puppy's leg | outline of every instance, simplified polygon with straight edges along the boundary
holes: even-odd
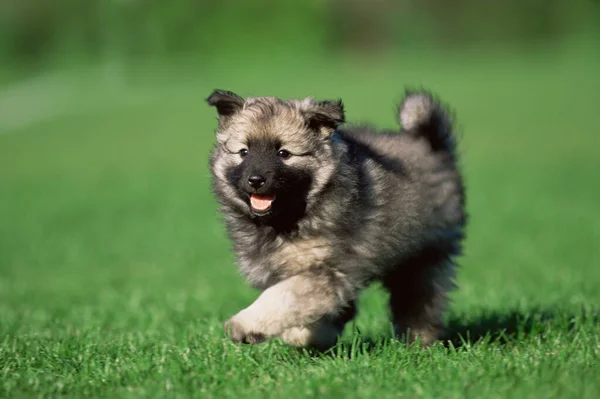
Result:
[[[343,278],[332,273],[307,272],[284,280],[264,291],[254,303],[231,318],[224,325],[225,331],[235,342],[258,343],[268,338],[282,335],[284,331],[293,327],[310,326],[328,315],[340,313],[350,300],[354,299],[354,294],[348,284],[344,284]]]
[[[390,305],[395,331],[399,338],[404,338],[411,342],[419,340],[424,347],[439,339],[444,330],[443,314],[446,309],[448,301],[447,293],[455,287],[453,282],[455,266],[449,252],[430,247],[400,265],[383,279],[384,286],[390,291]]]
[[[343,309],[339,315],[328,315],[310,326],[302,327],[293,327],[283,332],[282,339],[288,344],[300,347],[312,347],[320,349],[326,349],[334,346],[339,336],[343,331],[345,324],[354,318],[356,314],[356,305],[355,301],[351,301],[349,305]]]

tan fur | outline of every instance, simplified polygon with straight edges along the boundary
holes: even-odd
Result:
[[[273,254],[273,258],[282,260],[281,269],[283,275],[288,276],[294,275],[304,271],[308,265],[312,266],[321,265],[332,256],[332,243],[327,241],[314,238],[309,238],[295,241],[286,245],[280,246],[277,253]]]

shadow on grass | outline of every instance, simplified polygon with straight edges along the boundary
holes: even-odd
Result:
[[[583,309],[579,312],[557,309],[531,309],[526,311],[520,310],[490,311],[470,319],[466,317],[456,316],[451,317],[447,324],[446,334],[440,339],[440,343],[447,348],[459,348],[476,344],[491,343],[503,345],[512,342],[525,340],[529,337],[543,336],[551,330],[558,330],[568,332],[575,330],[584,325],[600,326],[600,315],[598,309]],[[358,330],[354,335],[353,339],[340,341],[341,344],[329,350],[310,350],[314,355],[350,356],[357,351],[376,352],[387,346],[397,344],[403,341],[389,336],[376,337],[362,334]]]
[[[555,308],[545,309],[536,308],[525,311],[521,310],[494,311],[485,313],[472,320],[455,316],[448,321],[446,333],[442,340],[447,346],[459,347],[480,342],[490,342],[505,344],[512,341],[525,339],[532,336],[543,336],[551,329],[569,332],[583,325],[591,325],[596,326],[600,325],[600,317],[598,309],[584,307],[577,311],[556,307]]]
[[[446,333],[442,339],[446,346],[460,347],[481,342],[491,342],[505,344],[515,339],[520,340],[530,336],[540,335],[552,324],[557,323],[564,329],[571,330],[580,316],[574,316],[555,310],[546,310],[534,309],[526,312],[517,310],[501,311],[493,311],[480,316],[472,320],[467,320],[457,317],[453,317],[448,321]]]

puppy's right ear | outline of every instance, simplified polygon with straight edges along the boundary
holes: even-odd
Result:
[[[230,117],[240,111],[243,107],[244,103],[244,99],[233,92],[222,90],[214,90],[212,94],[207,99],[208,104],[217,108],[220,124],[222,124],[227,121]]]

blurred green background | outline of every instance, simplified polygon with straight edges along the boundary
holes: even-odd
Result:
[[[6,0],[0,6],[0,53],[7,62],[16,66],[61,58],[67,61],[74,59],[135,61],[141,59],[194,55],[208,63],[228,53],[285,52],[298,56],[302,53],[329,55],[345,50],[371,53],[376,51],[398,53],[430,44],[455,48],[474,46],[490,48],[511,47],[528,49],[551,46],[574,34],[588,33],[590,28],[598,34],[598,7],[593,1],[527,0],[508,0],[484,3],[476,0],[427,0],[418,2],[406,0],[308,0],[300,2],[291,0],[223,1],[184,0],[174,2],[151,0],[91,0],[83,2],[76,0],[30,0],[18,1]]]
[[[600,101],[600,5],[594,1],[358,0],[303,1],[5,0],[0,2],[0,396],[23,394],[86,396],[152,396],[171,391],[183,395],[260,397],[321,394],[348,396],[460,397],[467,389],[476,397],[598,397],[598,306],[600,299],[599,129],[595,119]],[[375,287],[362,296],[360,318],[347,330],[343,343],[351,347],[348,357],[315,358],[274,343],[253,348],[234,346],[224,339],[220,323],[258,295],[239,277],[210,191],[208,161],[217,115],[203,100],[217,87],[246,95],[274,95],[285,97],[343,98],[349,121],[396,127],[395,108],[405,86],[424,86],[436,92],[456,110],[471,219],[452,309],[448,315],[452,329],[473,339],[502,337],[503,347],[487,342],[452,353],[441,347],[422,354],[392,343],[363,353],[360,343],[390,337],[384,294]]]

